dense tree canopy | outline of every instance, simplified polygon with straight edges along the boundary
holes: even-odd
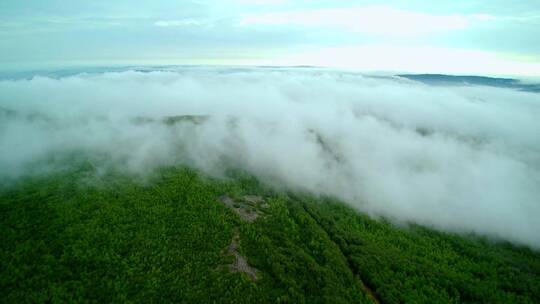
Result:
[[[0,189],[0,297],[3,302],[115,302],[280,303],[399,303],[403,302],[448,303],[466,302],[509,303],[540,303],[540,254],[527,248],[492,242],[474,236],[466,237],[437,232],[424,227],[414,226],[398,228],[383,220],[374,220],[330,198],[316,198],[303,194],[271,190],[253,178],[240,172],[231,172],[226,180],[208,178],[191,169],[164,169],[151,179],[141,181],[114,171],[96,177],[89,166],[77,170],[26,179]],[[244,220],[217,199],[224,194],[234,197],[250,194],[262,197],[269,206],[253,224]],[[259,274],[255,281],[242,273],[230,271],[227,267],[233,258],[225,252],[236,231],[239,235],[241,253]]]

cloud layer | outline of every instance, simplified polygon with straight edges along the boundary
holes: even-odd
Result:
[[[237,166],[276,186],[339,197],[360,210],[401,223],[415,222],[440,229],[463,233],[472,232],[540,248],[540,117],[540,94],[476,86],[433,87],[400,78],[369,77],[336,71],[291,69],[185,69],[178,71],[138,72],[134,71],[82,74],[60,78],[35,77],[29,80],[0,80],[0,180],[9,180],[51,167],[51,161],[67,153],[88,153],[97,166],[114,165],[134,173],[145,174],[160,166],[187,164],[213,174],[226,166]],[[54,165],[67,165],[57,160]]]

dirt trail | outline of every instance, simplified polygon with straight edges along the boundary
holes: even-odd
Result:
[[[259,271],[248,264],[247,260],[244,256],[240,254],[238,250],[240,246],[240,235],[238,229],[235,228],[233,238],[227,250],[228,255],[233,255],[235,259],[232,264],[229,265],[229,270],[232,272],[238,272],[245,273],[252,281],[256,281],[258,279],[258,275]]]
[[[269,206],[261,196],[251,195],[245,195],[234,199],[226,194],[218,198],[219,201],[239,215],[242,220],[252,223],[259,217],[264,215],[265,213],[264,209],[268,208]],[[233,238],[227,250],[227,255],[231,255],[234,257],[234,261],[229,266],[229,271],[234,272],[239,272],[244,273],[253,281],[257,281],[259,271],[248,264],[247,258],[240,254],[239,250],[240,248],[240,234],[238,228],[234,228]]]

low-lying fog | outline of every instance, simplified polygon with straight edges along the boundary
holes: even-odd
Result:
[[[360,210],[402,223],[411,221],[445,230],[464,233],[472,232],[540,248],[540,94],[493,87],[467,86],[435,87],[396,77],[365,77],[349,73],[309,69],[254,69],[250,70],[216,69],[186,69],[177,71],[137,72],[133,71],[80,74],[58,78],[36,77],[24,80],[0,80],[0,181],[8,182],[25,175],[69,165],[58,161],[51,166],[50,158],[68,152],[96,155],[96,166],[115,165],[136,174],[146,174],[159,166],[187,164],[212,174],[227,166],[237,166],[272,184],[315,193],[337,196]]]

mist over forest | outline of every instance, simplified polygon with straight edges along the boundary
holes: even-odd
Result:
[[[175,70],[123,70],[94,73],[72,73],[0,80],[0,180],[7,185],[25,177],[60,171],[70,166],[68,159],[74,155],[85,155],[95,168],[96,175],[112,167],[144,179],[157,169],[168,166],[189,166],[219,178],[228,167],[245,170],[267,184],[277,188],[339,198],[356,209],[398,224],[417,223],[440,230],[467,234],[472,233],[536,248],[540,247],[540,116],[540,94],[508,88],[464,84],[435,86],[398,76],[378,77],[328,69],[226,68],[184,68]]]

